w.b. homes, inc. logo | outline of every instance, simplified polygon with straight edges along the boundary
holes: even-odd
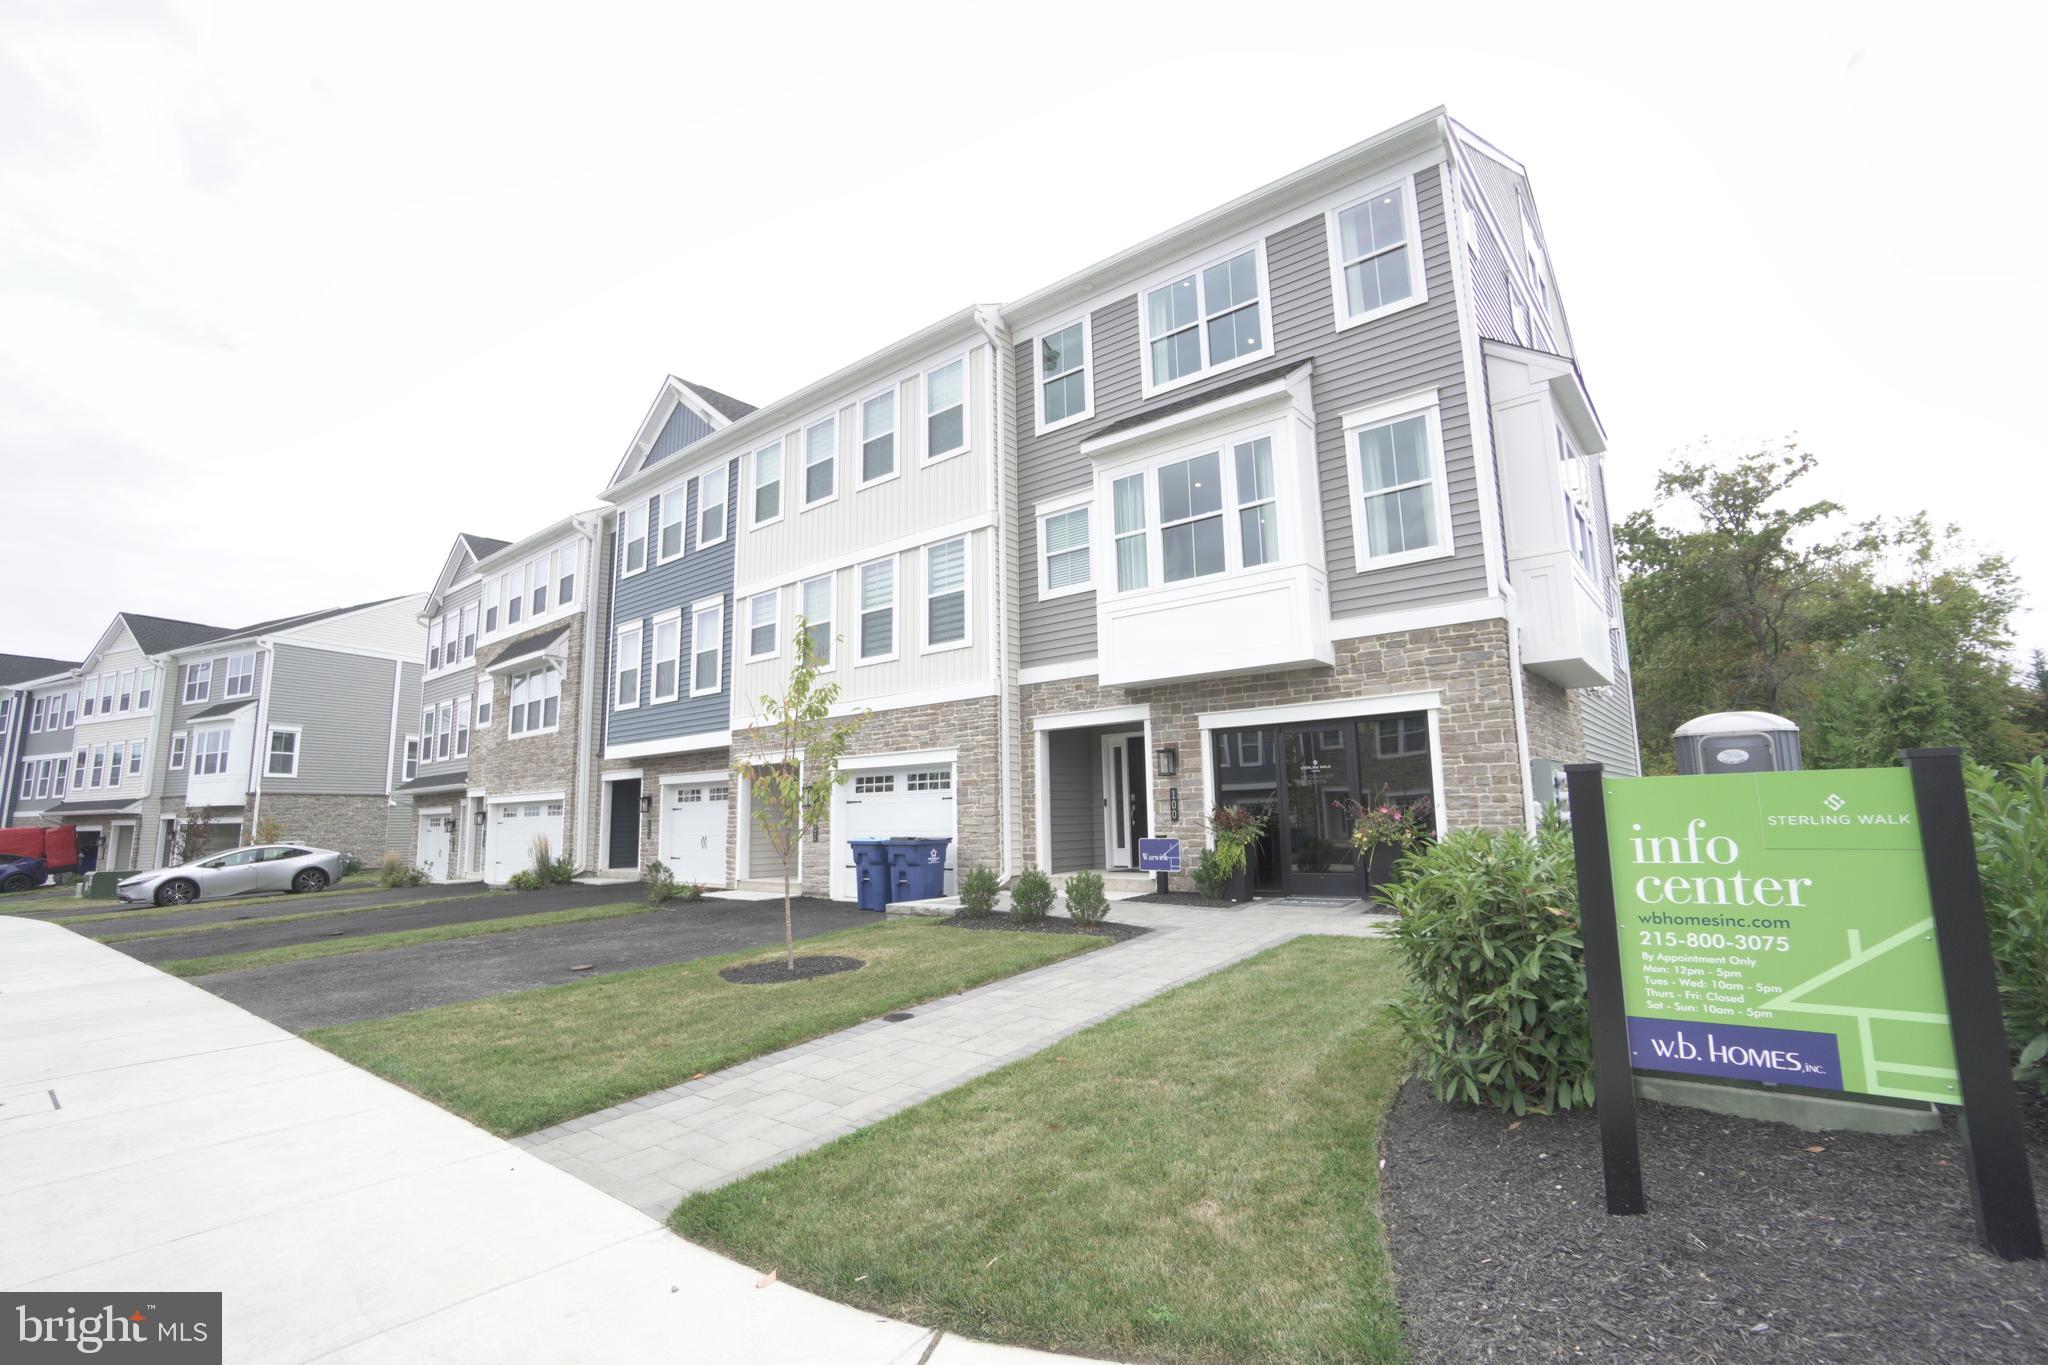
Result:
[[[189,1292],[133,1295],[97,1295],[59,1292],[9,1293],[0,1307],[0,1335],[12,1328],[13,1348],[0,1354],[7,1361],[35,1362],[93,1356],[113,1360],[145,1359],[165,1365],[221,1361],[221,1293]]]

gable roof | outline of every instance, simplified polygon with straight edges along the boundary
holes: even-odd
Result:
[[[169,652],[229,633],[229,628],[129,612],[117,613],[117,619],[125,622],[138,647],[146,654],[155,655]]]
[[[458,533],[452,542],[439,572],[422,605],[422,618],[432,614],[437,604],[454,583],[460,580],[476,563],[505,548],[512,542],[468,533]]]
[[[722,393],[668,374],[663,381],[653,402],[607,484],[608,489],[627,481],[661,457],[655,453],[678,408],[688,408],[699,420],[703,429],[667,445],[660,455],[672,454],[756,412],[756,407]]]
[[[512,542],[460,532],[458,538],[467,544],[473,557],[479,560],[486,558],[509,545]]]
[[[679,383],[699,396],[709,405],[716,409],[729,420],[737,420],[755,410],[755,406],[693,381],[678,379]]]
[[[304,626],[382,605],[400,599],[393,597],[266,620],[237,630],[229,631],[196,643],[223,644]]]
[[[64,661],[34,656],[0,654],[0,686],[6,686],[66,672],[77,667],[77,661]]]

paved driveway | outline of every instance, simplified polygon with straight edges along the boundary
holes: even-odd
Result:
[[[434,1006],[779,943],[784,935],[780,901],[707,901],[646,914],[488,935],[405,948],[355,954],[195,978],[198,984],[284,1027],[297,1031],[402,1013]],[[876,922],[881,917],[829,901],[798,901],[795,928],[800,938]]]
[[[123,914],[120,907],[94,902],[84,904],[69,896],[29,913],[33,918],[52,919],[113,912],[117,917],[75,925],[80,932],[96,935],[206,923],[227,922],[248,918],[407,903],[476,894],[489,890],[482,882],[393,888],[365,888],[358,886],[323,893],[252,896],[201,902],[186,911],[159,913],[155,907],[138,906]]]
[[[466,922],[520,916],[597,906],[642,903],[643,891],[637,882],[610,886],[569,885],[528,893],[475,894],[423,904],[400,904],[327,915],[308,907],[314,917],[267,925],[242,925],[229,920],[203,933],[186,933],[120,942],[112,945],[142,960],[154,963]],[[250,908],[249,915],[296,910],[297,905]],[[76,926],[83,930],[103,929],[107,925]]]

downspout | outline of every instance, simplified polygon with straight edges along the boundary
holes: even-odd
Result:
[[[988,406],[990,437],[991,569],[995,620],[993,661],[998,705],[999,763],[998,821],[1000,878],[1006,882],[1019,871],[1017,844],[1021,829],[1018,795],[1014,790],[1017,724],[1012,632],[1014,627],[1009,610],[1009,585],[1014,568],[1009,557],[1010,514],[1007,472],[1014,453],[1004,444],[1004,376],[1010,356],[1008,340],[986,306],[975,307],[975,323],[990,344],[991,401]]]
[[[262,780],[264,764],[257,756],[268,747],[263,737],[267,721],[269,697],[275,666],[274,652],[268,641],[259,640],[257,644],[263,661],[263,683],[252,728],[250,751],[250,811],[247,828],[243,831],[245,844],[255,842],[255,831],[261,820]]]
[[[574,785],[579,836],[578,843],[584,852],[579,864],[596,872],[596,819],[587,800],[591,771],[595,761],[592,705],[598,622],[597,605],[588,598],[595,591],[597,558],[602,547],[606,515],[600,514],[594,527],[588,527],[590,552],[583,572],[585,597],[583,610],[585,635],[579,705],[580,715],[577,765]]]

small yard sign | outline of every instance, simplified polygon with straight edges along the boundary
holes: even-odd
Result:
[[[1178,873],[1181,869],[1181,841],[1177,838],[1139,838],[1138,843],[1138,865],[1140,871],[1162,873]]]
[[[1598,764],[1569,765],[1568,775],[1610,1214],[1643,1209],[1633,1110],[1634,1069],[1964,1106],[1979,1227],[1992,1249],[2009,1258],[2042,1254],[1956,750],[1918,750],[1903,768],[1605,779]]]

